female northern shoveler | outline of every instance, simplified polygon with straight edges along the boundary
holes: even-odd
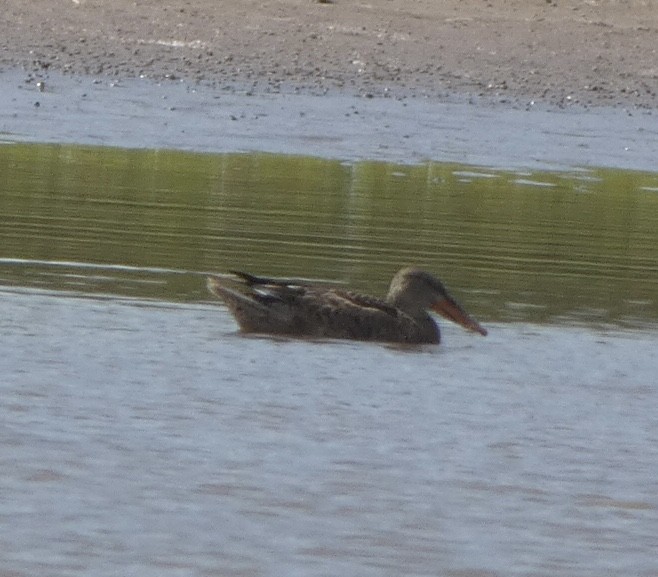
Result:
[[[429,273],[413,268],[403,268],[393,277],[386,300],[358,294],[340,288],[255,276],[242,272],[232,272],[240,282],[239,289],[227,287],[225,278],[213,276],[208,278],[208,289],[224,301],[244,332],[285,335],[303,337],[332,338],[405,343],[440,343],[440,329],[426,310],[430,309],[470,330],[486,335],[487,331],[462,308],[447,292],[441,282]]]

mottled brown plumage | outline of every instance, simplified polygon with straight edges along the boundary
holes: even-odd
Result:
[[[385,300],[334,287],[308,284],[301,282],[260,277],[241,272],[232,272],[240,283],[234,288],[227,286],[227,279],[214,276],[208,278],[208,289],[225,302],[244,332],[287,335],[291,336],[408,343],[440,343],[440,332],[438,326],[427,311],[431,309],[470,330],[486,335],[487,331],[464,311],[460,305],[448,294],[440,281],[428,273],[414,268],[404,268],[395,275]]]

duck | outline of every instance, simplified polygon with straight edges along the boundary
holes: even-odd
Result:
[[[358,293],[331,285],[320,285],[297,280],[270,278],[239,271],[230,271],[232,279],[217,275],[207,276],[207,289],[224,302],[236,320],[242,332],[324,339],[343,339],[395,343],[422,344],[439,344],[441,339],[439,326],[429,311],[433,311],[471,331],[486,336],[488,331],[464,310],[462,306],[449,294],[441,281],[433,275],[414,267],[405,267],[398,271],[391,281],[387,296],[383,299]]]

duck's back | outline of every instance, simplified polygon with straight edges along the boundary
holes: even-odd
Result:
[[[416,320],[395,307],[380,299],[348,291],[332,288],[309,286],[269,285],[256,285],[251,287],[255,299],[271,310],[272,318],[268,332],[320,338],[329,338],[393,342],[424,343],[439,343],[438,328],[429,315],[422,319]]]

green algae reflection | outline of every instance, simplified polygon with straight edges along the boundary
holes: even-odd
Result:
[[[1,145],[0,168],[4,180],[0,192],[0,285],[143,297],[164,300],[206,300],[203,272],[240,268],[268,274],[346,282],[359,289],[384,293],[392,273],[402,265],[412,263],[436,272],[482,321],[576,322],[589,324],[654,325],[658,319],[658,174],[604,169],[564,173],[522,173],[437,163],[409,166],[372,162],[345,163],[314,158],[256,154],[219,155],[48,145]]]

